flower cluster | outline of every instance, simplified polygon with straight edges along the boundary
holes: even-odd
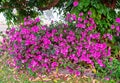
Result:
[[[120,36],[120,18],[116,18],[116,21],[115,19],[116,24],[112,24],[111,26],[111,29],[115,32],[116,36]]]
[[[25,67],[32,69],[32,71],[37,72],[41,72],[41,73],[45,72],[49,72],[57,68],[58,67],[62,67],[60,66],[65,64],[63,63],[70,63],[66,68],[72,73],[79,75],[80,75],[79,67],[79,63],[80,64],[84,62],[93,66],[94,68],[94,62],[96,62],[102,67],[106,66],[103,63],[104,59],[109,56],[111,55],[111,49],[107,45],[105,42],[101,41],[102,39],[101,34],[95,31],[97,25],[95,23],[94,19],[90,17],[91,13],[89,10],[88,15],[85,19],[82,18],[83,14],[84,13],[80,13],[78,18],[76,15],[72,14],[68,14],[66,17],[66,19],[67,23],[65,24],[59,25],[51,29],[48,27],[44,25],[38,25],[38,24],[40,21],[39,17],[34,20],[30,19],[29,17],[24,19],[24,24],[22,24],[18,27],[20,28],[12,28],[11,30],[7,31],[7,37],[3,39],[2,49],[6,51],[11,56],[13,56],[14,61],[16,65],[16,68],[27,68]],[[69,26],[69,22],[73,24],[73,26]]]

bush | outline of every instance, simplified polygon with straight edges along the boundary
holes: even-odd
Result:
[[[101,67],[106,67],[103,63],[104,60],[111,55],[111,47],[108,46],[105,39],[108,39],[110,42],[112,39],[112,35],[108,33],[107,34],[108,38],[104,38],[104,34],[102,34],[96,31],[97,26],[93,18],[90,17],[91,13],[89,10],[89,12],[85,19],[82,18],[82,13],[79,14],[79,17],[75,17],[77,16],[73,14],[67,14],[66,19],[66,23],[57,25],[57,26],[50,28],[48,26],[44,25],[40,25],[40,20],[41,19],[37,18],[34,20],[29,17],[24,19],[24,23],[22,25],[21,23],[19,27],[14,28],[14,27],[7,31],[7,36],[3,39],[2,46],[1,46],[3,51],[7,52],[14,60],[15,68],[20,69],[25,69],[32,70],[33,72],[46,73],[44,72],[49,73],[53,70],[64,67],[69,70],[70,73],[73,74],[80,75],[80,68],[82,64],[87,64],[92,65],[93,68],[96,61]]]

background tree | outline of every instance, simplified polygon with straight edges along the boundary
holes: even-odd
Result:
[[[14,0],[0,0],[0,12],[3,12],[4,16],[6,17],[7,21],[8,24],[13,23],[17,23],[21,22],[24,17],[29,16],[30,16],[34,18],[37,16],[42,14],[42,11],[47,10],[53,7],[56,7],[60,10],[58,11],[64,10],[65,13],[72,10],[73,6],[73,4],[71,4],[75,1],[79,1],[79,2],[82,0],[16,0],[18,1]],[[120,10],[120,0],[94,0],[90,1],[90,0],[89,1],[94,3],[94,2],[98,1],[102,3],[103,4],[104,4],[108,7],[112,9],[119,8]],[[86,4],[89,2],[85,2],[82,4]],[[16,13],[13,12],[16,11]]]

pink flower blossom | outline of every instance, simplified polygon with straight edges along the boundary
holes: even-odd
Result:
[[[81,23],[79,23],[75,25],[77,26],[75,27],[81,28],[85,28],[85,25]]]
[[[80,71],[76,70],[75,73],[76,76],[80,76],[81,75]]]
[[[116,34],[116,36],[119,36],[120,35],[118,31]]]
[[[35,20],[37,23],[40,22],[40,18],[36,18]]]
[[[105,80],[110,80],[110,78],[109,77],[105,77]]]
[[[41,27],[42,30],[46,30],[46,27],[44,26]]]
[[[115,25],[111,25],[111,29],[115,29]]]
[[[102,67],[106,66],[104,65],[102,60],[98,59],[100,60],[97,60],[98,64]]]
[[[39,61],[43,60],[42,59],[42,57],[43,56],[40,55],[36,56],[36,59]]]
[[[109,47],[108,50],[108,56],[112,55],[111,54],[111,47]]]
[[[50,65],[54,68],[58,66],[58,63],[56,62],[54,62]]]
[[[78,20],[80,22],[82,22],[82,18],[79,17]]]
[[[120,26],[117,26],[116,29],[117,32],[120,32]]]
[[[91,15],[93,13],[90,11],[88,11],[88,15]]]
[[[80,11],[79,16],[83,16],[83,12],[81,12]]]
[[[107,34],[109,40],[113,40],[111,39],[113,38],[111,34]]]
[[[31,67],[34,67],[39,63],[34,60],[32,60],[31,63]]]
[[[76,15],[74,14],[71,15],[72,19],[72,20],[76,20]]]
[[[112,56],[111,58],[110,56],[109,61],[112,62],[113,60]]]
[[[78,6],[78,1],[74,1],[73,4],[74,7]]]
[[[32,31],[36,33],[37,32],[39,32],[39,27],[37,26],[33,26],[31,29]]]
[[[120,18],[116,18],[116,22],[119,23],[120,23]]]

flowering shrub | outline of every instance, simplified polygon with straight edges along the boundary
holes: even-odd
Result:
[[[7,37],[3,39],[2,46],[2,50],[7,51],[9,55],[13,57],[15,65],[15,67],[19,69],[24,68],[28,68],[32,70],[34,72],[38,72],[42,73],[47,72],[49,73],[50,71],[54,70],[59,67],[63,67],[64,64],[67,64],[67,68],[70,72],[72,74],[80,75],[80,64],[84,63],[92,65],[93,68],[94,66],[94,62],[97,62],[101,67],[105,67],[104,63],[103,62],[107,56],[108,58],[111,54],[111,48],[107,46],[101,33],[94,31],[97,27],[93,18],[90,17],[91,13],[89,10],[88,14],[84,20],[82,17],[83,13],[80,13],[79,17],[75,17],[77,16],[73,14],[67,14],[66,19],[66,23],[64,24],[59,25],[51,29],[47,26],[43,25],[37,25],[40,21],[39,17],[34,20],[30,18],[29,17],[24,19],[24,23],[19,26],[18,28],[14,28],[14,27],[8,31],[7,32]],[[112,40],[111,34],[110,36],[108,33],[107,37],[111,40]],[[71,25],[72,23],[72,26],[68,26]]]

